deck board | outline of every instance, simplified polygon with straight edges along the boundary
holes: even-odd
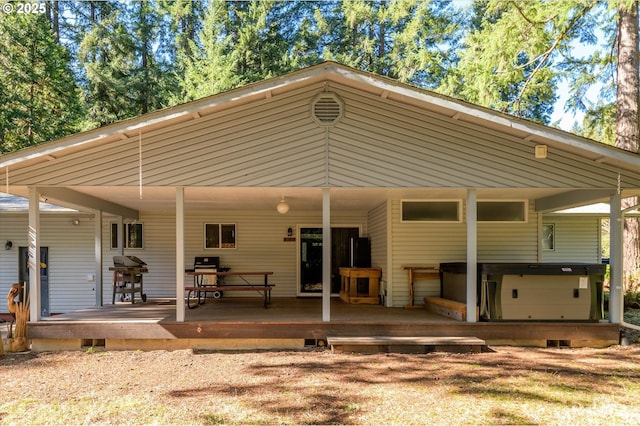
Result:
[[[593,341],[618,342],[620,329],[618,324],[600,323],[550,322],[484,322],[470,323],[457,321],[420,309],[390,308],[372,305],[350,305],[337,300],[331,300],[331,322],[322,322],[322,300],[274,298],[267,310],[253,298],[222,298],[186,312],[186,322],[175,321],[175,302],[170,300],[153,300],[146,303],[108,305],[51,317],[29,324],[29,337],[35,339],[283,339],[305,339],[326,340],[327,336],[433,336],[473,336],[491,342],[554,341]]]

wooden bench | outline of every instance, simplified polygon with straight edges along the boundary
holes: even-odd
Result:
[[[424,300],[426,309],[432,312],[452,318],[461,321],[467,321],[467,307],[465,303],[439,297],[425,297]],[[476,306],[476,322],[479,318],[479,312]]]
[[[332,351],[347,352],[370,353],[426,353],[435,351],[444,352],[470,352],[479,353],[486,344],[484,340],[474,337],[423,336],[408,337],[392,336],[365,336],[360,337],[327,337],[327,344],[331,347]]]
[[[267,308],[271,299],[271,291],[275,286],[274,284],[264,285],[240,284],[236,285],[232,284],[224,284],[226,285],[215,286],[217,285],[207,286],[185,287],[185,291],[187,291],[187,305],[189,309],[197,308],[197,306],[205,303],[207,297],[207,293],[214,293],[213,298],[220,298],[223,291],[255,291],[259,293],[263,296],[264,308]]]

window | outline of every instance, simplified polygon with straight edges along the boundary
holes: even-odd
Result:
[[[555,250],[555,224],[542,224],[542,249],[545,250],[551,251]]]
[[[401,206],[401,217],[403,222],[461,222],[460,205],[460,201],[402,201]]]
[[[527,205],[526,201],[477,201],[477,220],[483,222],[527,222]]]
[[[205,249],[232,249],[236,248],[236,224],[220,224],[206,223],[204,232],[205,238]]]
[[[124,248],[132,249],[140,249],[144,248],[143,241],[143,223],[124,223]],[[118,240],[117,238],[118,234],[117,230],[118,228],[117,223],[111,223],[111,249],[118,249]]]

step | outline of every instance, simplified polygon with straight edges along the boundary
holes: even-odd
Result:
[[[439,297],[424,297],[425,306],[428,311],[455,319],[459,321],[467,321],[467,308],[465,303],[463,303]],[[478,306],[476,307],[475,316],[477,322],[479,318]]]
[[[428,336],[352,336],[333,336],[327,338],[327,344],[334,352],[379,353],[427,353],[431,352],[478,353],[487,345],[484,340],[474,337]]]

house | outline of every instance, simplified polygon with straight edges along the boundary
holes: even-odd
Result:
[[[37,270],[39,250],[55,232],[39,208],[40,199],[70,207],[85,215],[79,222],[93,235],[75,285],[94,278],[96,305],[111,303],[113,255],[136,255],[150,267],[143,280],[148,297],[181,297],[191,278],[184,273],[196,256],[216,256],[233,270],[272,271],[277,286],[273,297],[320,297],[324,322],[331,322],[330,297],[341,285],[330,260],[353,236],[369,238],[372,266],[381,269],[380,293],[387,307],[400,307],[440,293],[439,278],[416,283],[411,301],[406,266],[467,262],[467,309],[476,307],[477,262],[599,262],[599,253],[578,256],[572,249],[553,257],[543,248],[544,213],[602,201],[611,203],[610,216],[616,224],[622,216],[620,199],[640,193],[640,156],[580,137],[328,61],[296,72],[5,155],[0,157],[0,187],[7,193],[29,199],[28,234],[6,236],[3,224],[0,240],[13,239],[35,250],[29,267]],[[612,228],[611,242],[612,293],[611,322],[621,323],[622,227]],[[41,320],[40,274],[29,274],[33,322]],[[67,286],[52,275],[49,284],[52,293]],[[185,304],[176,304],[176,322],[185,321]],[[1,290],[17,277],[3,272]],[[12,269],[6,252],[0,252],[0,265]],[[276,209],[279,203],[286,204],[284,215]],[[53,272],[55,253],[49,252]]]

